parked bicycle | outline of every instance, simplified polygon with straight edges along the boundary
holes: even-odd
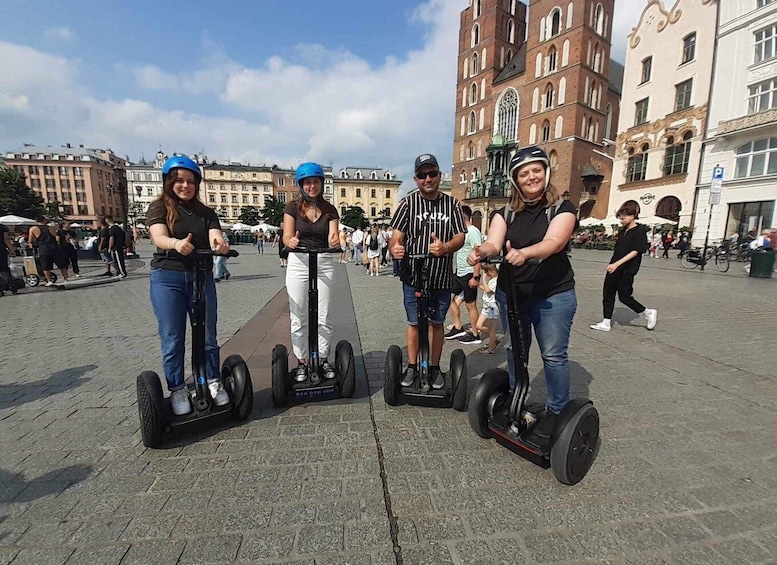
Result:
[[[694,269],[699,266],[703,270],[707,263],[713,260],[717,268],[721,272],[727,272],[730,265],[730,252],[727,246],[719,244],[704,250],[701,248],[696,248],[689,250],[682,256],[681,261],[682,266],[687,269]]]

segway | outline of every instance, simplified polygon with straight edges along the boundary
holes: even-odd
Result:
[[[356,369],[352,345],[346,340],[339,341],[335,348],[335,362],[334,367],[336,375],[335,379],[324,379],[321,373],[318,343],[318,288],[317,261],[318,255],[341,252],[340,248],[325,248],[317,249],[298,247],[287,251],[294,253],[303,253],[308,255],[309,262],[308,277],[308,343],[310,354],[308,361],[308,375],[305,381],[297,382],[294,378],[295,370],[289,372],[288,351],[285,345],[279,344],[274,347],[272,354],[272,399],[275,406],[286,406],[291,398],[296,401],[313,400],[338,396],[350,398],[354,395],[356,382]]]
[[[235,421],[245,421],[253,409],[253,387],[248,367],[240,355],[231,355],[223,361],[220,378],[229,397],[229,403],[222,406],[215,406],[207,387],[205,349],[206,319],[205,278],[210,269],[208,258],[213,255],[213,251],[197,249],[193,254],[195,261],[192,309],[190,317],[192,328],[191,362],[193,375],[186,383],[192,400],[193,409],[188,414],[177,416],[173,414],[169,398],[164,397],[160,377],[154,371],[145,371],[137,377],[137,395],[140,424],[143,443],[146,447],[155,448],[161,445],[164,435],[177,428],[210,418],[229,413]],[[226,257],[237,257],[239,252],[231,250]]]
[[[507,288],[509,331],[517,382],[514,392],[509,392],[509,371],[499,368],[494,368],[487,371],[475,387],[468,414],[471,427],[482,438],[495,438],[498,443],[530,461],[546,469],[550,467],[558,481],[567,485],[574,485],[585,477],[598,453],[599,445],[599,415],[591,400],[584,398],[573,398],[557,416],[554,427],[549,437],[540,437],[533,433],[533,428],[546,414],[544,405],[526,403],[530,382],[527,364],[530,327],[525,326],[513,288],[511,269],[506,269],[502,276]],[[498,265],[504,258],[499,257],[487,260]]]
[[[404,402],[415,405],[450,408],[460,411],[466,410],[467,402],[467,374],[466,357],[462,349],[453,350],[450,359],[449,374],[442,389],[436,390],[432,388],[430,374],[430,346],[428,337],[429,323],[429,300],[428,279],[429,263],[425,260],[435,256],[427,254],[409,255],[415,286],[415,296],[417,301],[419,344],[417,365],[418,373],[413,383],[405,388],[401,383],[402,373],[402,353],[399,346],[391,345],[387,352],[384,373],[384,383],[383,390],[385,402],[389,405],[396,406]]]

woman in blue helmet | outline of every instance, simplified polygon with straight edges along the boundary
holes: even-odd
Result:
[[[318,249],[339,247],[339,216],[336,208],[323,198],[324,171],[320,164],[304,163],[297,168],[295,178],[301,197],[287,204],[284,210],[283,229],[283,244],[290,249],[301,247]],[[309,354],[307,337],[309,329],[308,319],[308,255],[290,252],[286,274],[286,285],[289,301],[292,349],[299,362],[295,374],[295,381],[302,382],[306,380]],[[332,379],[337,375],[328,360],[333,330],[329,315],[330,298],[334,283],[335,261],[330,255],[319,255],[318,260],[318,317],[320,365],[323,379]]]
[[[165,377],[171,394],[171,403],[174,414],[183,416],[192,410],[191,402],[184,378],[184,361],[187,317],[192,303],[194,259],[190,256],[195,249],[212,249],[215,253],[226,254],[230,246],[224,241],[219,220],[214,210],[203,204],[198,198],[201,175],[198,165],[186,156],[176,155],[166,160],[162,168],[163,192],[148,208],[147,222],[151,239],[157,248],[151,263],[150,282],[150,298],[158,323]],[[230,401],[220,381],[219,352],[216,335],[217,309],[215,285],[211,273],[205,279],[206,307],[206,329],[205,350],[208,387],[215,404],[220,407]]]

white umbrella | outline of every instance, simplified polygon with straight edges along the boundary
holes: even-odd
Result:
[[[251,226],[239,222],[232,225],[232,229],[235,230],[239,230],[243,231],[250,230]]]
[[[271,225],[266,223],[262,223],[257,225],[250,228],[252,232],[256,232],[260,230],[260,229],[265,232],[272,231],[276,231],[280,229],[280,228]]]
[[[71,223],[70,226],[73,227],[77,228],[79,227],[83,227],[82,224],[78,223]]]
[[[354,228],[353,228],[342,223],[339,224],[339,225],[341,229],[345,229],[347,231],[355,231]]]
[[[226,230],[234,229],[233,228],[234,226],[233,225],[226,222],[221,222],[221,229]]]
[[[0,224],[9,225],[32,225],[37,224],[35,220],[30,219],[14,215],[8,215],[0,217]]]
[[[604,220],[599,219],[591,217],[592,218],[585,218],[579,222],[580,227],[590,227],[602,225],[606,225]]]
[[[679,222],[665,218],[657,216],[647,216],[643,218],[641,217],[636,221],[641,224],[653,226],[657,226],[666,224],[670,224],[674,225]]]

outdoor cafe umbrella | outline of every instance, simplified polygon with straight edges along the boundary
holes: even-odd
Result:
[[[26,218],[15,215],[8,215],[0,217],[0,224],[7,225],[15,226],[28,225],[35,225],[37,221],[30,219]]]
[[[666,224],[670,224],[674,225],[679,222],[673,220],[657,216],[647,216],[636,220],[640,223],[644,225],[654,226],[658,226]]]
[[[602,225],[606,225],[604,220],[599,219],[590,217],[584,219],[579,222],[579,226],[585,228],[597,226]]]

